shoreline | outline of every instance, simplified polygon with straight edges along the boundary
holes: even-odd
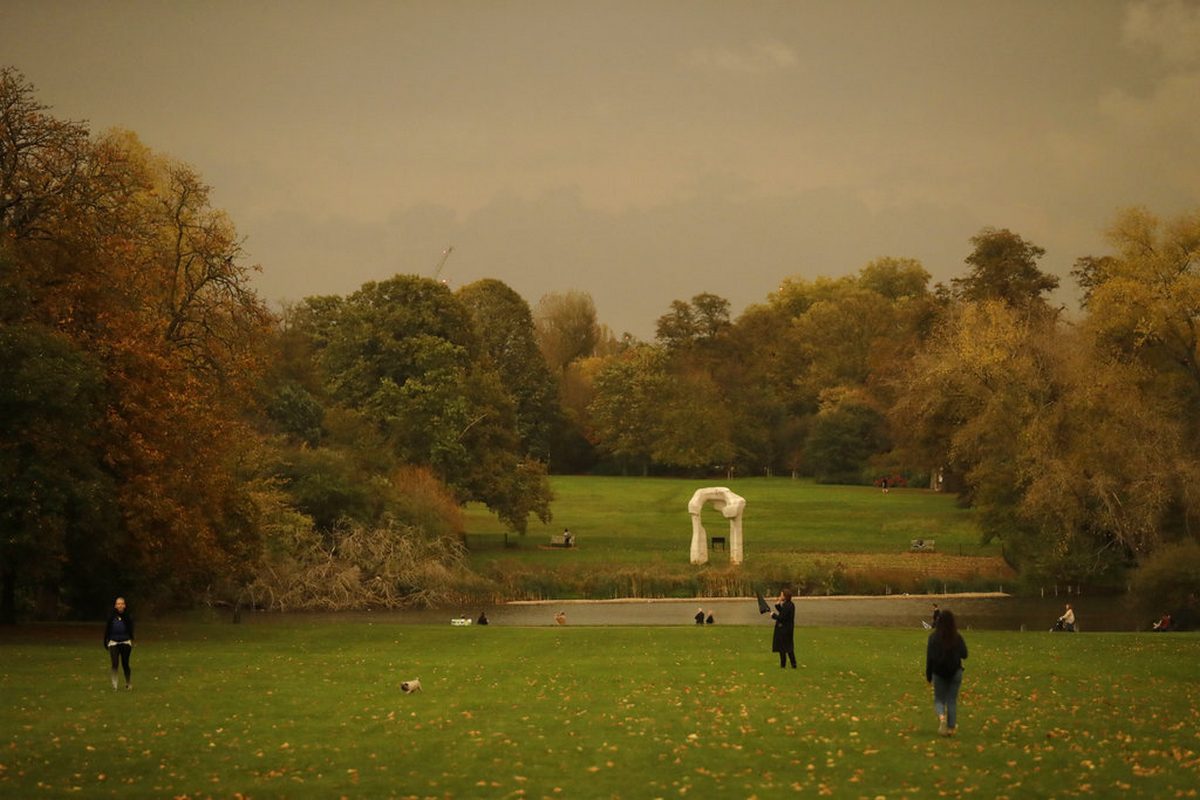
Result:
[[[678,603],[708,603],[724,601],[747,601],[756,602],[756,596],[742,597],[716,597],[660,598],[561,599],[519,600],[504,601],[495,605],[520,606],[590,604],[655,604]],[[922,599],[1000,599],[1014,597],[1006,592],[964,592],[962,593],[922,594],[901,593],[886,595],[850,595],[796,596],[792,598],[794,603],[821,601],[903,600]]]

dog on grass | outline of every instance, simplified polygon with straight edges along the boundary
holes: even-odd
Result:
[[[401,682],[400,687],[402,691],[408,694],[423,691],[419,678]]]

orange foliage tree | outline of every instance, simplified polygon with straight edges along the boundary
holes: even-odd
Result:
[[[259,371],[259,343],[271,323],[270,314],[248,285],[249,271],[235,229],[225,215],[210,206],[208,188],[191,168],[154,154],[127,132],[93,137],[82,124],[58,121],[34,100],[32,89],[18,72],[6,69],[0,73],[0,325],[39,329],[69,342],[96,378],[85,396],[100,406],[89,418],[92,434],[85,443],[86,459],[104,479],[105,493],[86,501],[112,510],[101,526],[91,514],[64,517],[59,545],[39,551],[32,523],[37,513],[22,515],[24,528],[6,517],[4,539],[22,547],[0,545],[6,614],[12,615],[15,592],[27,575],[38,575],[43,584],[61,577],[67,602],[100,602],[105,596],[137,590],[167,598],[185,598],[217,573],[248,569],[257,545],[254,512],[237,479],[238,464],[253,440],[243,420],[250,387]],[[45,467],[33,461],[1,460],[8,480]],[[53,403],[41,403],[49,429],[75,418]],[[4,454],[29,449],[20,430],[5,430]],[[5,500],[35,510],[36,498],[25,492]],[[26,413],[38,406],[36,397],[27,397]]]

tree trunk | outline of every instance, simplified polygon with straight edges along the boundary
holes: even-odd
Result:
[[[5,567],[0,572],[0,624],[16,624],[15,603],[15,587],[16,579],[15,570],[9,567]]]

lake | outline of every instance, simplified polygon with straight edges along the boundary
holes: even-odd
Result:
[[[960,629],[1048,631],[1069,601],[1074,605],[1079,631],[1131,631],[1148,629],[1152,621],[1136,613],[1125,596],[1028,598],[994,594],[796,597],[796,627],[921,627],[921,620],[929,620],[933,602],[955,613]],[[503,626],[553,626],[557,612],[564,612],[568,625],[629,625],[650,626],[691,624],[699,607],[714,615],[715,624],[771,626],[770,615],[759,615],[755,598],[654,599],[523,601],[485,606],[491,624]],[[253,624],[279,619],[347,620],[405,624],[449,624],[454,617],[478,618],[481,609],[477,607],[395,611],[294,614],[246,613],[242,619]]]

